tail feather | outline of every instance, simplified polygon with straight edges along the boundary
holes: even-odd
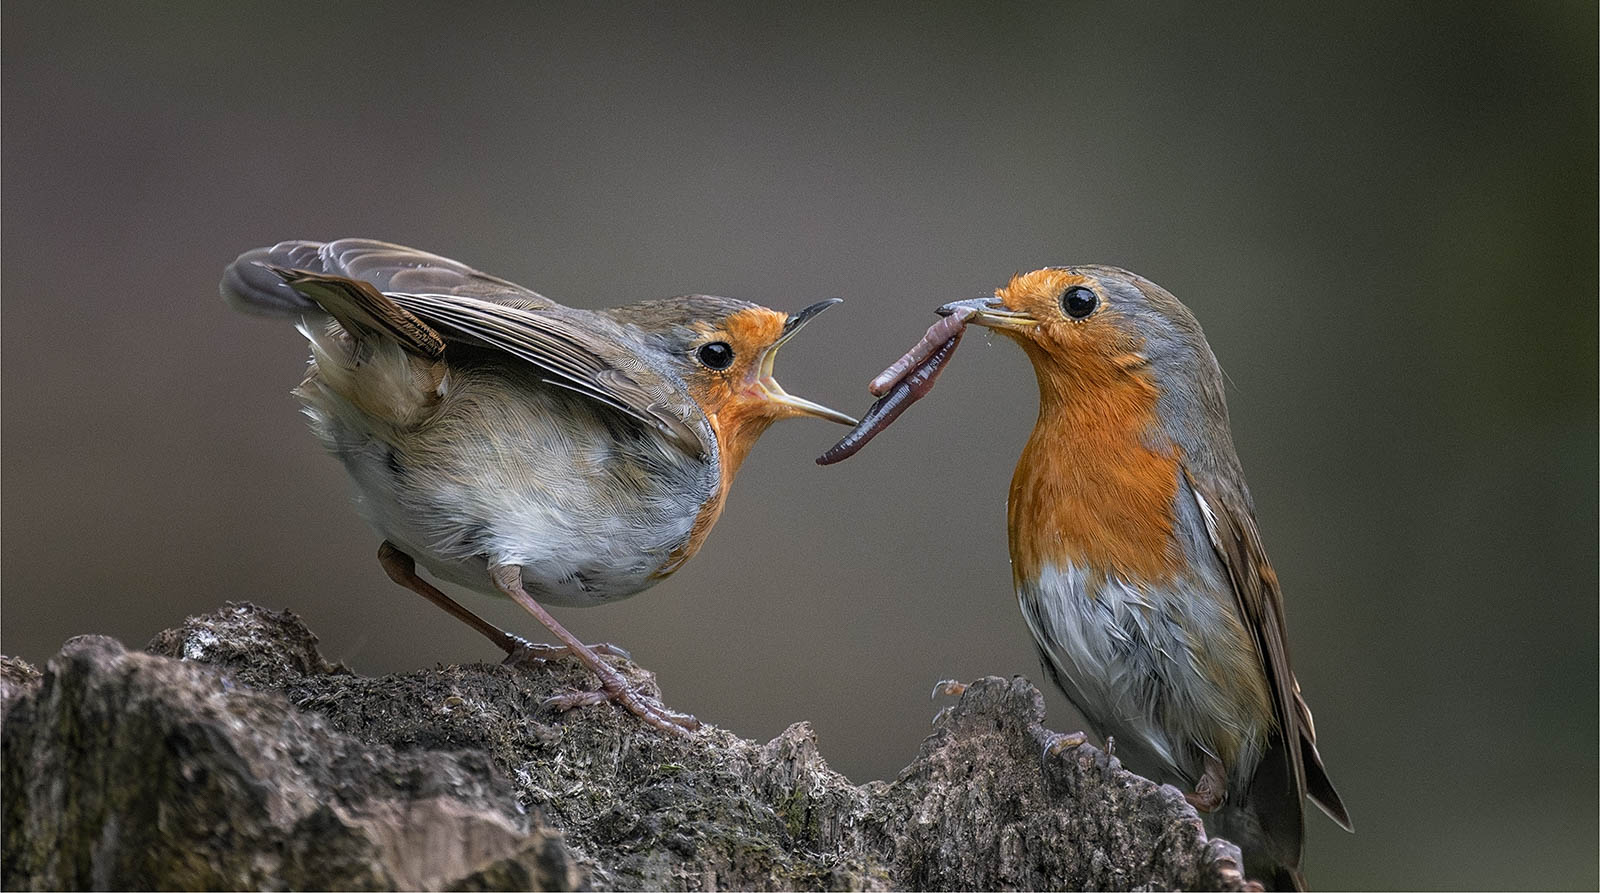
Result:
[[[1338,793],[1332,784],[1312,741],[1303,736],[1301,740],[1302,755],[1304,766],[1307,797],[1343,829],[1350,832],[1354,831],[1353,823]]]
[[[1280,891],[1305,891],[1310,890],[1300,869],[1296,867],[1279,865],[1271,874],[1261,878],[1262,882],[1266,889]]]

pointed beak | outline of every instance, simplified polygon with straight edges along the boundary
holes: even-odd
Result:
[[[841,298],[831,298],[819,302],[789,316],[778,339],[764,352],[759,369],[759,384],[768,402],[786,408],[791,415],[808,415],[852,426],[857,423],[854,418],[825,406],[787,393],[772,376],[778,349],[791,338],[815,316],[835,304],[842,302]]]
[[[999,299],[992,297],[982,297],[954,302],[939,307],[936,312],[947,317],[959,309],[968,309],[975,311],[966,322],[987,326],[1000,331],[1023,331],[1037,325],[1039,321],[1028,314],[1008,309]]]

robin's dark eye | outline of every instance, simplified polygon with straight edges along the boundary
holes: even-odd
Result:
[[[697,351],[697,356],[700,362],[707,367],[714,370],[723,370],[730,366],[734,358],[734,353],[730,345],[721,341],[715,341],[701,346]]]
[[[1098,298],[1092,290],[1083,286],[1074,286],[1067,289],[1061,297],[1061,305],[1065,313],[1070,317],[1076,319],[1083,319],[1094,311],[1098,303]]]

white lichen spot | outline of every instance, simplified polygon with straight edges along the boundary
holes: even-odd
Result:
[[[182,651],[183,659],[195,661],[204,659],[207,655],[207,650],[217,644],[217,638],[211,631],[202,629],[196,631],[186,638]]]

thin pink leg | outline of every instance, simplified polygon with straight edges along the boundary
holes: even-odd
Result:
[[[665,732],[686,735],[699,727],[701,723],[692,716],[671,711],[660,705],[647,700],[631,687],[620,674],[568,631],[527,593],[523,587],[520,566],[505,565],[491,568],[491,576],[496,587],[540,621],[576,657],[599,678],[602,687],[600,692],[585,692],[552,698],[548,703],[560,709],[611,701],[615,701],[650,725]]]
[[[416,574],[416,560],[386,540],[379,548],[378,560],[390,579],[402,586],[424,597],[482,634],[508,655],[508,660],[527,658],[543,660],[559,659],[572,654],[567,647],[535,643],[501,629],[483,619]],[[610,643],[600,643],[588,647],[595,652],[630,659],[628,652]]]

